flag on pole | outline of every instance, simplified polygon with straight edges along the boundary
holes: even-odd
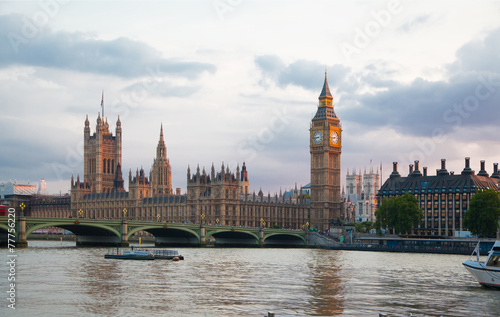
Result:
[[[104,119],[104,111],[103,96],[103,89],[102,91],[102,95],[101,104],[102,116]]]
[[[474,253],[476,253],[477,258],[477,262],[479,262],[479,258],[480,250],[479,248],[480,242],[478,242],[473,252]]]

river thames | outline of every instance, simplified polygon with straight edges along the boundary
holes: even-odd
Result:
[[[108,248],[78,248],[71,242],[29,241],[29,249],[16,249],[16,310],[7,308],[8,274],[7,249],[0,249],[4,261],[1,267],[3,296],[1,303],[0,316],[266,316],[269,311],[277,316],[374,316],[383,313],[393,316],[404,316],[410,313],[414,316],[500,316],[500,291],[482,288],[461,265],[469,256],[449,255],[299,249],[177,248],[186,260],[177,262],[163,260],[147,261],[130,261],[103,259]]]

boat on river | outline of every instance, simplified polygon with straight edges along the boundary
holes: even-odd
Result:
[[[481,285],[500,289],[500,241],[496,241],[491,249],[488,253],[488,258],[484,261],[479,261],[479,242],[471,256],[476,253],[477,257],[476,261],[470,259],[462,263],[465,267]]]
[[[142,251],[150,252],[154,255],[154,259],[163,259],[176,261],[180,260],[184,260],[184,257],[181,255],[179,255],[178,251],[174,250],[162,249],[153,249],[149,250],[139,249]]]
[[[159,249],[134,249],[133,246],[130,250],[126,250],[117,248],[115,249],[111,249],[104,257],[108,259],[138,260],[149,260],[162,259],[175,261],[184,260],[184,257],[175,250]]]
[[[117,248],[116,249],[112,249],[103,257],[106,259],[112,259],[133,260],[155,260],[154,255],[150,252],[142,250],[125,250]]]

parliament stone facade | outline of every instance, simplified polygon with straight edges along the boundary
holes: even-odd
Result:
[[[164,140],[162,127],[152,168],[148,176],[142,168],[128,175],[128,192],[124,188],[124,181],[122,177],[122,129],[119,117],[116,123],[115,136],[110,132],[107,119],[97,116],[95,132],[91,135],[89,119],[87,114],[84,129],[84,174],[82,179],[78,176],[71,179],[71,217],[143,219],[144,220],[193,223],[206,223],[237,226],[268,227],[275,225],[293,229],[316,228],[320,230],[328,229],[331,223],[341,218],[340,173],[340,164],[342,132],[340,121],[335,113],[332,102],[332,98],[325,73],[325,81],[319,97],[317,112],[311,122],[310,130],[311,180],[311,193],[310,198],[295,187],[294,194],[286,198],[282,195],[264,195],[262,191],[250,193],[250,183],[246,163],[236,167],[236,171],[232,171],[222,163],[219,169],[212,164],[209,172],[198,166],[194,172],[187,168],[187,192],[181,195],[179,188],[173,193],[171,181],[171,169]]]

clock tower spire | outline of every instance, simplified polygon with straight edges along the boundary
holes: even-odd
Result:
[[[325,70],[325,78],[323,87],[319,97],[319,101],[317,111],[311,122],[310,131],[311,178],[311,214],[309,222],[312,227],[316,227],[320,230],[324,230],[328,228],[331,222],[340,218],[341,213],[340,180],[341,148],[341,133],[342,131],[340,121],[335,113],[333,105],[333,98],[330,91],[327,79],[327,74]]]

